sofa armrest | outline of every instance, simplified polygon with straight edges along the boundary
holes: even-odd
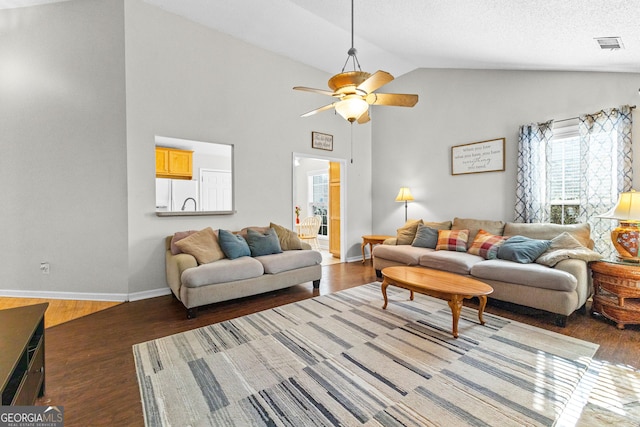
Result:
[[[385,240],[384,240],[383,244],[388,245],[396,245],[397,243],[397,238],[395,237],[391,237],[393,238],[389,238]]]
[[[196,259],[191,255],[183,253],[175,255],[172,254],[170,250],[166,250],[166,275],[167,283],[177,297],[180,298],[181,276],[186,269],[195,267],[198,265]]]
[[[577,290],[579,301],[579,305],[582,306],[592,294],[591,277],[587,262],[577,259],[566,259],[557,263],[554,268],[572,274],[577,280]]]

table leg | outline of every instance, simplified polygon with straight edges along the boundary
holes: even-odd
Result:
[[[386,309],[386,308],[388,304],[387,292],[387,288],[389,284],[386,278],[386,276],[383,280],[381,287],[382,292],[384,300],[384,304],[382,308],[382,309]]]
[[[483,295],[479,296],[478,295],[479,300],[478,317],[481,324],[482,325],[486,324],[485,323],[483,319],[483,314],[485,307],[487,303],[487,296]]]
[[[412,290],[410,290],[410,300],[413,301],[414,299],[414,291]]]
[[[452,333],[454,338],[458,338],[458,323],[461,312],[461,310],[463,303],[463,297],[459,295],[452,295],[450,300],[448,300],[448,304],[451,308],[453,321]]]
[[[363,241],[362,246],[361,244],[362,258],[362,263],[364,264],[366,259],[365,257],[365,253],[366,241]]]

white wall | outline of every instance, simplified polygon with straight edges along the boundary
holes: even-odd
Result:
[[[291,224],[293,220],[292,202],[292,152],[314,154],[310,146],[311,131],[317,131],[334,135],[334,150],[330,156],[350,159],[350,125],[340,117],[327,112],[305,119],[298,117],[303,113],[332,101],[327,97],[291,90],[294,85],[324,87],[330,75],[244,43],[137,0],[125,1],[126,29],[126,57],[129,245],[129,291],[138,294],[166,287],[164,268],[164,237],[180,230],[210,227],[237,230],[249,225]],[[238,213],[228,216],[158,218],[154,212],[154,135],[234,144],[235,206]],[[347,247],[355,256],[359,250],[360,236],[371,229],[370,190],[371,186],[370,125],[354,128],[354,164],[349,164],[347,175],[349,184],[348,207],[349,213]]]
[[[421,99],[414,108],[375,107],[372,130],[373,208],[373,232],[393,234],[404,221],[404,205],[394,201],[400,186],[409,186],[416,200],[408,206],[409,217],[437,221],[463,217],[512,221],[515,201],[515,185],[518,131],[520,125],[552,119],[559,120],[626,104],[634,105],[639,103],[640,74],[560,72],[420,69],[403,76],[385,87],[385,92],[418,93]],[[451,176],[451,146],[493,139],[506,137],[506,171]],[[634,151],[635,168],[634,181],[637,186],[640,169],[640,148]],[[640,134],[640,116],[635,109],[633,133],[638,139]]]
[[[0,11],[0,179],[2,190],[0,206],[0,229],[4,249],[0,269],[0,295],[46,296],[50,293],[71,292],[92,298],[113,297],[124,299],[128,293],[127,246],[124,27],[124,10],[122,1],[83,0]],[[50,261],[50,275],[43,275],[38,267],[42,261]]]

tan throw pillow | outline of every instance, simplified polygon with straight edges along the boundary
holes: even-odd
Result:
[[[224,253],[220,247],[217,237],[214,231],[211,227],[208,227],[180,240],[175,245],[183,252],[194,256],[199,264],[204,264],[213,262],[225,258]]]
[[[396,245],[411,245],[414,240],[417,231],[418,225],[422,223],[422,219],[418,220],[408,220],[403,227],[397,229],[397,238]]]
[[[552,239],[549,249],[537,258],[535,262],[546,266],[553,267],[559,262],[565,259],[579,259],[587,262],[592,261],[596,261],[603,258],[600,254],[585,247],[573,236],[568,232],[564,232]]]
[[[278,237],[282,251],[291,250],[302,250],[302,243],[295,232],[284,227],[270,222],[270,228],[274,229]]]

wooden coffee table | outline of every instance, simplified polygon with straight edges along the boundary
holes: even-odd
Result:
[[[483,313],[487,300],[487,295],[493,293],[493,288],[487,284],[471,278],[447,272],[416,267],[400,266],[383,268],[382,273],[384,278],[381,287],[384,300],[383,310],[387,307],[388,301],[386,289],[390,284],[410,291],[410,300],[414,299],[415,292],[446,300],[452,312],[453,322],[452,333],[454,338],[458,338],[458,323],[464,299],[478,297],[480,301],[478,312],[479,323],[484,326]]]

